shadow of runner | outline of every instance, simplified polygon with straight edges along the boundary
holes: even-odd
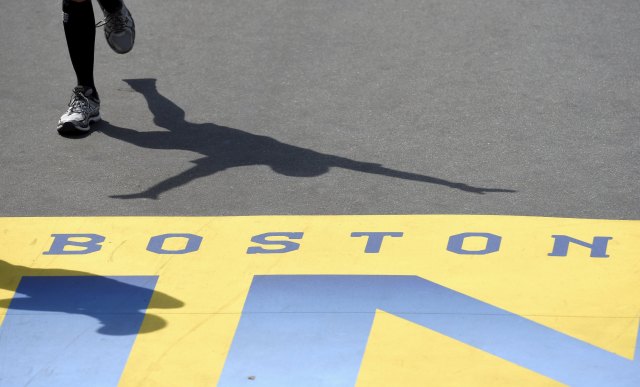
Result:
[[[290,177],[316,177],[326,173],[332,168],[342,168],[354,171],[444,186],[476,194],[495,192],[513,193],[517,191],[506,189],[475,187],[466,184],[429,176],[387,168],[379,164],[352,160],[347,158],[317,152],[312,150],[283,143],[266,136],[255,135],[241,130],[221,126],[211,123],[198,124],[185,121],[185,111],[157,91],[155,79],[126,79],[125,82],[144,96],[154,117],[154,124],[168,131],[141,132],[112,125],[105,121],[95,126],[106,135],[144,148],[159,149],[177,149],[195,152],[206,156],[193,162],[195,166],[177,175],[160,182],[139,193],[110,196],[122,199],[147,198],[156,199],[162,194],[199,178],[210,176],[230,168],[255,165],[267,165],[275,172]]]
[[[71,307],[66,303],[54,303],[48,302],[50,293],[56,289],[26,287],[31,292],[19,294],[27,297],[15,297],[11,299],[0,299],[0,308],[27,311],[47,311],[86,315],[99,320],[102,325],[97,333],[118,336],[152,332],[164,328],[167,324],[165,320],[158,316],[138,309],[127,309],[125,305],[116,313],[105,313],[101,305],[96,304],[96,300],[89,296],[77,295],[75,306]],[[114,279],[85,272],[60,269],[39,269],[16,265],[0,260],[0,289],[15,290],[23,277],[78,277],[79,281],[83,278],[90,278],[91,285],[95,288],[124,297],[133,297],[152,298],[149,308],[173,309],[184,306],[183,302],[159,291],[122,282]],[[120,318],[121,314],[136,315],[145,319],[140,329],[134,332],[120,324]]]

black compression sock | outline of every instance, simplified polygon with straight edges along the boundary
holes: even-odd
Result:
[[[87,0],[82,2],[76,2],[69,0],[63,0],[63,20],[65,35],[70,57],[77,79],[77,84],[87,87],[93,88],[97,95],[96,89],[93,76],[94,58],[95,38],[95,20],[91,0]]]

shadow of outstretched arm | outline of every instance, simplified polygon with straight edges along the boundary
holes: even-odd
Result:
[[[450,181],[435,177],[408,172],[388,168],[379,164],[362,162],[355,161],[347,159],[341,159],[334,166],[355,171],[366,173],[425,183],[440,185],[459,190],[475,194],[496,193],[514,193],[518,191],[508,189],[477,187],[462,183]]]
[[[195,166],[179,174],[162,181],[141,192],[132,194],[112,195],[109,197],[119,199],[150,199],[157,200],[161,194],[181,186],[185,185],[194,180],[211,175],[226,169],[226,167],[219,165],[209,165],[202,163],[196,163]]]

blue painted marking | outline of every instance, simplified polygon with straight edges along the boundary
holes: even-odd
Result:
[[[0,328],[0,386],[117,386],[118,382],[143,319],[157,281],[157,276],[126,276],[120,277],[74,276],[70,277],[23,277],[10,304],[4,322]]]
[[[593,237],[593,243],[589,243],[564,235],[552,235],[554,242],[553,251],[547,255],[552,256],[567,257],[569,244],[574,244],[591,249],[590,250],[590,256],[594,258],[608,258],[607,249],[608,242],[614,238],[599,236]]]
[[[260,386],[308,385],[353,386],[356,381],[376,309],[383,310],[571,386],[640,386],[640,364],[556,331],[527,319],[429,281],[413,276],[255,276],[220,381],[219,386],[236,386],[245,384],[250,376],[256,376],[251,385]]]
[[[463,255],[485,255],[499,251],[502,238],[497,235],[489,233],[461,233],[463,234],[454,235],[449,238],[447,249],[448,251]],[[486,239],[486,245],[484,249],[480,250],[464,250],[463,246],[465,239],[472,237],[480,237]]]
[[[387,236],[397,238],[403,237],[404,233],[402,232],[352,232],[350,237],[367,237],[367,242],[365,248],[365,253],[371,254],[372,253],[379,253],[384,239]]]
[[[98,251],[102,248],[102,243],[107,239],[103,236],[95,234],[53,234],[51,235],[54,239],[49,251],[43,253],[43,255],[76,255],[89,254]],[[72,250],[68,251],[64,249],[68,246],[79,247],[83,248],[83,250]],[[72,239],[83,239],[82,241],[74,240]]]
[[[190,234],[165,234],[152,237],[149,242],[146,250],[158,254],[187,254],[199,250],[201,244],[203,240],[201,236]],[[177,250],[168,250],[163,247],[165,241],[172,238],[179,238],[186,239],[187,242],[184,248]]]
[[[303,238],[304,233],[300,232],[272,232],[270,233],[266,233],[254,236],[251,239],[252,242],[264,245],[281,245],[281,248],[277,249],[268,249],[258,246],[252,246],[247,249],[247,254],[278,254],[290,252],[298,250],[301,244],[287,240],[273,240],[267,239],[273,237],[281,237],[298,240]]]

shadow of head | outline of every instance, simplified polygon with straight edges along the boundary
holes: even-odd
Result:
[[[97,330],[98,333],[111,336],[123,336],[135,334],[140,334],[151,333],[163,329],[168,325],[166,320],[159,316],[154,314],[148,313],[145,314],[143,311],[135,311],[134,314],[141,314],[138,316],[134,316],[135,318],[144,319],[142,323],[139,327],[139,329],[134,329],[121,321],[123,320],[116,317],[117,318],[101,318],[99,322],[103,325]]]
[[[14,297],[10,299],[0,300],[0,307],[9,308],[15,311],[54,312],[72,315],[84,315],[96,319],[100,325],[96,332],[106,335],[131,335],[154,332],[167,326],[167,322],[160,316],[146,312],[147,308],[152,309],[173,309],[183,307],[183,302],[164,293],[154,290],[156,280],[156,276],[124,276],[112,277],[98,276],[90,273],[59,269],[39,269],[16,265],[0,260],[0,288],[11,290],[16,289]]]

